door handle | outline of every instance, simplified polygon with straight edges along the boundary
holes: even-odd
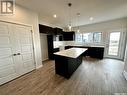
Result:
[[[17,55],[21,55],[21,53],[17,53]]]
[[[18,54],[13,54],[13,56],[21,55],[21,53],[16,53]]]
[[[16,56],[18,54],[13,54],[13,56]]]

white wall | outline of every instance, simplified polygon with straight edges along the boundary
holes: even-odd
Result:
[[[36,68],[42,67],[41,51],[40,42],[40,38],[38,24],[38,14],[34,12],[29,10],[29,9],[24,8],[18,5],[16,5],[15,12],[15,14],[13,15],[5,15],[7,16],[3,15],[0,15],[0,20],[10,22],[21,24],[25,24],[28,25],[33,26],[33,33],[34,37],[33,35],[34,42],[35,56]]]
[[[40,33],[40,37],[41,45],[41,51],[42,57],[42,61],[44,61],[48,59],[48,50],[47,39],[47,35],[42,33]]]
[[[80,28],[80,32],[87,32],[96,31],[100,31],[105,32],[105,31],[114,29],[125,28],[127,27],[127,18],[123,18],[119,19],[108,21],[97,23],[88,25],[84,25],[79,27]]]
[[[127,81],[127,43],[126,45],[126,50],[125,54],[125,58],[124,62],[125,60],[124,69],[124,73],[123,73]]]

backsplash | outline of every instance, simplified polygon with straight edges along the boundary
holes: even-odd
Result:
[[[53,41],[54,48],[57,48],[61,46],[65,46],[65,41]]]
[[[68,45],[72,46],[76,45],[76,46],[78,45],[81,46],[79,45],[83,46],[81,45],[86,46],[105,46],[105,44],[103,43],[85,43],[73,41],[54,41],[53,44],[54,44],[54,48],[57,48],[63,46],[68,46]]]

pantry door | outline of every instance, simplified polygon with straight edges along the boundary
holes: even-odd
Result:
[[[30,27],[21,25],[13,24],[8,23],[0,22],[0,85],[18,77],[35,69],[34,55],[33,51],[33,47],[32,30],[31,32],[32,28]]]
[[[16,61],[21,64],[18,65],[22,68],[19,68],[21,72],[21,74],[23,74],[31,71],[35,69],[34,54],[33,49],[34,49],[33,47],[32,28],[30,27],[18,25],[14,25],[13,29],[14,33],[15,41],[14,40],[15,44],[15,50],[17,55],[16,55],[18,58],[14,60]]]
[[[13,59],[14,59],[15,55],[14,56],[15,51],[13,49],[13,42],[12,44],[13,38],[12,40],[13,36],[13,34],[9,29],[9,25],[11,24],[0,22],[0,85],[9,81],[17,77],[18,73],[18,64],[15,63]]]

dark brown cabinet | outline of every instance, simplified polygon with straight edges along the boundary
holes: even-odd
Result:
[[[59,33],[54,33],[58,35],[54,35],[54,41],[74,41],[75,39],[75,32],[63,32]]]
[[[76,58],[72,58],[63,56],[55,55],[55,70],[56,74],[58,74],[68,79],[71,77],[71,76],[76,70],[82,62],[82,55],[80,55],[80,56]]]
[[[65,49],[69,49],[74,47],[73,46],[65,46]]]
[[[74,41],[75,39],[75,32],[65,32],[60,28],[53,28],[49,26],[39,24],[39,29],[40,33],[44,33],[49,35],[53,35],[53,40],[56,41]]]
[[[47,35],[47,39],[48,47],[48,58],[52,60],[54,60],[54,54],[52,53],[57,52],[59,51],[59,48],[54,48],[53,43],[53,35]]]
[[[47,35],[47,39],[48,47],[48,55],[49,59],[53,60],[54,58],[53,51],[54,53],[53,46],[54,48],[53,43],[53,35]]]
[[[71,41],[75,40],[75,32],[63,32],[63,40],[66,41]]]
[[[102,47],[89,47],[88,49],[88,53],[90,57],[94,58],[103,59],[104,52],[104,48]]]
[[[54,53],[59,51],[59,48],[54,48],[53,50],[53,54]]]
[[[40,33],[42,33],[54,35],[55,33],[54,34],[54,29],[51,27],[44,25],[39,24],[39,29]]]
[[[61,28],[54,28],[54,34],[57,35],[62,35],[63,31]]]

